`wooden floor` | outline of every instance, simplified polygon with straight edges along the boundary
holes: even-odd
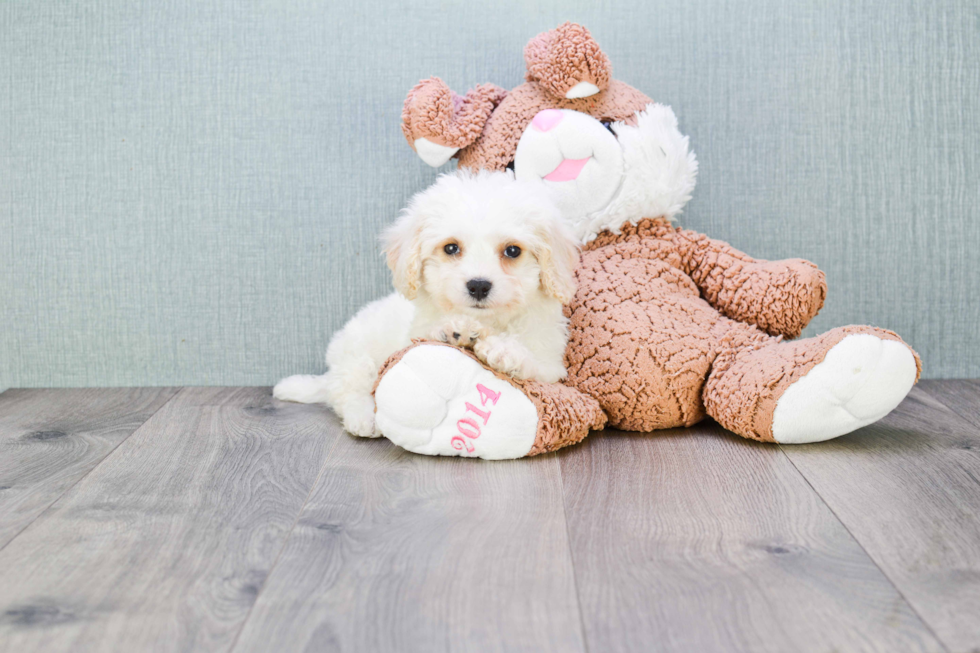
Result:
[[[646,435],[603,431],[556,455],[496,463],[410,455],[381,440],[363,440],[345,435],[327,408],[275,402],[266,388],[182,388],[83,390],[10,390],[0,395],[0,651],[593,651],[975,651],[980,649],[980,381],[925,381],[882,422],[826,444],[782,447],[740,440],[713,424]]]

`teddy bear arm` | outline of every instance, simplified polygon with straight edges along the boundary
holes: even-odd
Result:
[[[693,231],[678,230],[677,240],[686,271],[698,287],[706,301],[729,318],[756,325],[771,335],[779,335],[796,338],[822,307],[827,291],[825,276],[813,263],[800,259],[790,259],[775,261],[757,260],[721,241],[712,239]]]

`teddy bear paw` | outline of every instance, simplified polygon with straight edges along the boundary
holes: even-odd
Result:
[[[535,441],[538,425],[537,410],[529,398],[520,390],[484,367],[470,356],[455,348],[432,344],[422,344],[409,349],[401,359],[385,372],[375,391],[376,421],[379,431],[395,444],[419,454],[476,457],[487,459],[512,459],[527,455]]]
[[[787,388],[777,402],[773,415],[772,436],[778,443],[795,444],[824,441],[840,436],[877,421],[894,409],[907,395],[916,379],[917,365],[912,351],[902,342],[879,338],[871,334],[854,334],[844,338],[829,350],[822,361]]]

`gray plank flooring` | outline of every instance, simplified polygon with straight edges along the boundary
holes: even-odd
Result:
[[[263,389],[184,389],[0,552],[0,651],[154,651],[228,650],[287,537],[338,432],[315,406],[270,404],[269,390]]]
[[[975,415],[980,409],[980,390],[959,383],[957,395],[943,390],[943,384],[927,381],[916,387],[905,402],[883,420],[845,438],[817,445],[784,448],[786,454],[845,526],[921,616],[952,651],[972,651],[980,647],[980,429],[945,404],[949,400],[964,409],[971,404]]]
[[[498,462],[416,456],[395,448],[386,442],[348,438],[341,440],[326,465],[280,561],[259,598],[235,651],[267,651],[269,642],[281,642],[285,650],[332,651],[584,651],[562,503],[558,461],[555,457]]]
[[[928,393],[939,399],[942,403],[974,426],[980,428],[980,380],[931,380],[923,383],[921,387]]]
[[[579,447],[561,458],[569,530],[589,648],[596,651],[738,651],[937,651],[943,648],[891,584],[776,447],[739,439],[713,424],[687,429],[644,435],[607,432],[593,435],[589,447]]]
[[[275,402],[266,388],[200,388],[128,390],[12,390],[0,395],[0,499],[0,651],[671,651],[980,651],[980,382],[927,380],[887,419],[831,443],[785,448],[742,441],[712,424],[652,434],[595,433],[580,446],[539,458],[498,463],[414,456],[381,441],[346,436],[328,409]]]
[[[174,395],[176,388],[134,389],[11,390],[0,395],[0,549],[75,483],[89,472]]]

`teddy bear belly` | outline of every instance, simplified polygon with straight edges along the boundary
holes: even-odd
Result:
[[[643,292],[623,296],[623,284],[603,284],[600,290],[577,297],[571,311],[570,339],[566,354],[568,377],[566,383],[597,399],[609,418],[609,426],[625,430],[644,431],[692,425],[705,417],[705,410],[702,399],[703,386],[720,347],[721,338],[732,332],[755,331],[754,327],[734,322],[720,314],[698,295],[661,277],[646,277]]]

